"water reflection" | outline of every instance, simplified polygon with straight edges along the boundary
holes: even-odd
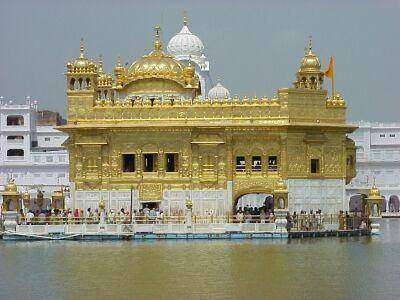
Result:
[[[55,298],[59,299],[94,298],[100,299],[147,298],[181,299],[194,298],[305,298],[309,299],[396,298],[400,296],[400,284],[398,253],[400,238],[400,220],[383,220],[381,224],[383,233],[380,237],[360,237],[287,240],[283,239],[269,240],[235,240],[159,241],[83,242],[0,242],[0,298],[32,299]]]

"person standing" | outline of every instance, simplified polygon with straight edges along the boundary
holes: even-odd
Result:
[[[286,229],[288,233],[290,233],[292,226],[292,218],[289,212],[287,212],[286,219],[287,223],[286,224]]]

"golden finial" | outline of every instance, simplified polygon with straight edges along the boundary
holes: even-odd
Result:
[[[312,50],[312,36],[310,33],[309,37],[309,41],[308,48],[310,50]]]
[[[185,9],[183,12],[183,23],[185,27],[186,25],[187,27],[188,23],[187,13]]]
[[[160,35],[161,27],[158,25],[157,24],[154,28],[155,34],[154,49],[159,51],[160,50],[162,49],[162,44],[160,39]]]
[[[118,54],[117,65],[118,67],[122,67],[121,58],[120,54],[119,56]]]
[[[83,36],[80,41],[80,57],[83,58],[84,56],[84,41]]]
[[[102,68],[103,66],[103,58],[101,53],[99,56],[99,67]]]

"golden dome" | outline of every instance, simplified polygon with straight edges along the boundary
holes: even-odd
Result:
[[[83,38],[81,39],[80,50],[80,54],[78,58],[77,58],[72,62],[68,62],[67,64],[67,68],[69,72],[81,72],[79,73],[86,72],[93,72],[96,70],[96,66],[94,62],[90,61],[89,59],[85,57],[84,52]]]
[[[131,65],[127,71],[127,76],[129,81],[133,81],[141,79],[152,78],[169,79],[179,83],[183,86],[187,86],[187,79],[185,82],[185,77],[189,76],[196,77],[193,66],[186,67],[181,63],[173,58],[173,56],[165,54],[162,50],[162,44],[159,35],[160,27],[156,25],[155,30],[154,50],[147,55],[145,55]]]
[[[17,192],[17,187],[15,183],[13,178],[10,178],[8,181],[6,186],[5,187],[5,192]]]
[[[311,39],[310,39],[308,48],[303,58],[302,58],[299,71],[303,72],[312,71],[310,72],[320,71],[321,69],[321,65],[317,56],[313,53]]]
[[[116,76],[124,74],[125,70],[121,63],[121,59],[119,55],[118,58],[117,65],[115,67],[114,72]]]

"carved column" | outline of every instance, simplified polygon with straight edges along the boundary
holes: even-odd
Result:
[[[142,151],[143,150],[140,149],[136,150],[136,155],[135,159],[136,161],[135,160],[136,170],[137,175],[139,178],[142,174]]]
[[[287,177],[288,155],[287,154],[287,133],[283,133],[285,134],[281,134],[281,156],[279,160],[278,161],[278,170],[281,174],[282,177],[285,178]]]
[[[230,132],[227,134],[226,141],[226,152],[225,150],[226,158],[225,160],[226,162],[225,166],[226,170],[226,176],[229,181],[233,180],[233,167],[234,169],[233,155],[232,136]]]

